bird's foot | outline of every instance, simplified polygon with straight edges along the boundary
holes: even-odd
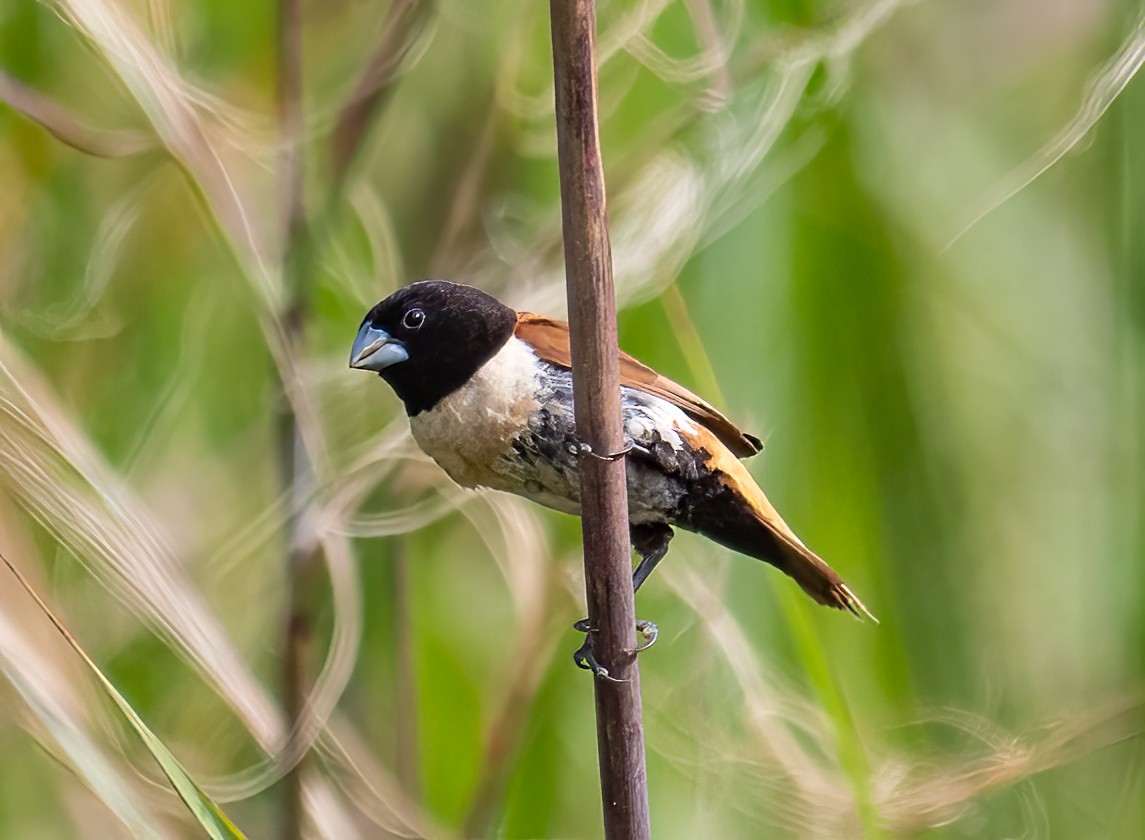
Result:
[[[659,631],[658,627],[655,623],[641,619],[637,619],[635,627],[638,633],[643,637],[644,641],[636,646],[632,652],[637,653],[641,652],[651,647],[657,640]]]
[[[573,654],[574,663],[580,668],[592,671],[596,677],[615,683],[623,683],[628,681],[611,676],[607,669],[596,660],[593,650],[592,637],[591,631],[586,634],[585,642]]]
[[[578,440],[569,446],[574,455],[590,457],[601,461],[612,462],[619,460],[627,455],[633,448],[634,444],[630,441],[626,442],[625,446],[618,452],[606,454],[599,454],[594,451],[589,443]]]
[[[587,618],[577,621],[574,625],[574,629],[586,634],[585,642],[573,654],[574,661],[577,666],[583,669],[592,671],[596,677],[619,683],[628,681],[611,676],[607,669],[596,660],[593,651],[593,637],[595,630]],[[641,619],[637,619],[635,627],[638,633],[643,637],[643,641],[629,652],[635,654],[644,651],[653,645],[658,637],[658,626],[652,622]]]

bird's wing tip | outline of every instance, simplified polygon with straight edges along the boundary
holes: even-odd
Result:
[[[879,620],[845,584],[840,583],[838,589],[843,602],[843,606],[860,620],[866,619],[877,625],[880,624]]]

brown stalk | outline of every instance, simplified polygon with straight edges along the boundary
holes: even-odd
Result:
[[[330,152],[332,193],[337,194],[366,137],[378,107],[392,89],[390,84],[397,74],[421,26],[425,23],[434,4],[425,0],[393,0],[389,8],[378,43],[352,93],[340,110],[331,139]]]
[[[393,598],[390,606],[394,616],[395,678],[394,682],[395,704],[396,759],[395,764],[397,779],[411,801],[420,801],[420,771],[417,730],[418,716],[414,629],[408,548],[405,536],[397,536],[393,540],[392,573]]]
[[[157,147],[154,138],[140,132],[96,129],[83,123],[58,102],[26,86],[6,73],[0,71],[0,100],[41,126],[61,142],[77,150],[96,157],[113,158],[130,156],[149,151]]]
[[[309,597],[318,548],[305,532],[304,519],[314,478],[289,391],[298,385],[285,379],[297,376],[298,365],[290,363],[279,367],[283,378],[279,407],[278,434],[281,475],[287,501],[286,612],[283,627],[281,681],[288,736],[281,758],[290,768],[284,779],[280,835],[285,840],[298,840],[304,831],[303,766],[297,742],[302,726],[308,681],[307,668],[312,619]],[[280,130],[279,184],[282,205],[283,257],[282,264],[286,302],[279,320],[284,349],[292,363],[303,353],[310,280],[310,235],[304,199],[304,148],[302,16],[301,0],[278,0],[277,101]]]
[[[320,209],[319,225],[326,223],[337,211],[347,179],[373,124],[393,90],[393,84],[416,38],[429,19],[436,4],[431,0],[392,0],[382,24],[381,34],[351,94],[341,106],[329,142],[329,177],[324,203]],[[388,606],[395,619],[395,697],[396,765],[398,780],[405,794],[415,803],[420,797],[420,773],[417,734],[416,675],[408,557],[404,540],[397,539],[394,550],[392,599]]]
[[[428,0],[396,0],[389,6],[381,37],[357,85],[340,112],[330,143],[331,173],[316,223],[307,215],[304,191],[304,117],[302,103],[303,79],[301,0],[279,0],[279,109],[282,143],[280,167],[285,232],[283,265],[287,302],[279,323],[285,347],[295,360],[303,350],[312,273],[312,251],[316,225],[322,225],[335,207],[351,167],[419,29],[434,4]],[[281,831],[285,840],[301,838],[304,819],[300,734],[304,732],[313,607],[310,592],[319,567],[320,548],[305,530],[304,519],[315,481],[289,395],[293,383],[285,381],[279,436],[283,479],[289,501],[287,576],[287,613],[285,622],[281,682],[290,735],[280,760],[292,768],[285,780]],[[399,625],[395,641],[398,661],[398,770],[403,788],[416,798],[418,772],[415,727],[416,716],[408,596],[404,551],[400,548],[395,563],[394,609]],[[297,365],[287,365],[283,375],[296,375]]]
[[[477,215],[477,210],[481,196],[482,181],[486,174],[493,151],[499,115],[496,97],[489,100],[484,124],[465,166],[456,181],[440,237],[434,251],[434,264],[432,276],[449,277],[459,265],[458,253],[458,243]]]
[[[576,433],[598,455],[581,457],[580,476],[587,601],[595,655],[612,677],[594,679],[605,838],[649,838],[649,823],[639,675],[635,654],[635,621],[629,547],[627,498],[624,458],[607,460],[598,456],[621,452],[623,445],[619,382],[616,313],[602,161],[598,135],[595,59],[595,9],[593,0],[550,0],[554,64],[556,115],[568,305],[570,323]]]

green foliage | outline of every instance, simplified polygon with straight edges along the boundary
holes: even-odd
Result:
[[[809,603],[776,572],[682,533],[636,605],[663,633],[641,662],[655,837],[1140,837],[1145,831],[1140,715],[1145,619],[1141,593],[1145,498],[1145,181],[1137,152],[1145,132],[1145,92],[1132,64],[1143,39],[1137,5],[1108,0],[949,4],[890,0],[600,3],[602,131],[624,348],[717,403],[768,445],[750,467],[791,526],[841,573],[882,622],[866,627]],[[315,835],[589,837],[600,833],[591,683],[570,664],[582,599],[577,522],[512,499],[459,492],[413,449],[399,405],[380,382],[345,368],[349,344],[365,308],[398,285],[432,273],[479,284],[517,306],[559,314],[564,304],[548,23],[543,2],[437,3],[397,41],[404,57],[341,190],[330,179],[329,139],[340,110],[389,24],[386,4],[305,4],[307,201],[314,233],[313,288],[301,358],[285,358],[273,328],[283,296],[275,103],[275,4],[26,1],[0,11],[0,71],[50,98],[87,129],[149,139],[151,151],[100,160],[61,143],[37,125],[52,114],[0,107],[0,545],[53,601],[122,695],[253,837],[278,830],[283,722],[278,707],[287,512],[275,433],[283,378],[290,382],[317,479],[305,503],[328,565],[308,585],[314,609],[306,663],[316,716],[304,778]],[[0,590],[0,837],[144,835],[161,809],[135,767],[151,758],[108,737],[110,708],[38,636],[22,595]]]

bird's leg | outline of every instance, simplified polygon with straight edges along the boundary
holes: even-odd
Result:
[[[634,595],[666,554],[674,533],[671,527],[663,523],[650,523],[630,526],[630,538],[634,550],[640,555],[641,559],[633,575]]]
[[[666,554],[674,533],[671,527],[663,523],[651,523],[630,526],[630,537],[634,550],[640,555],[641,559],[633,575],[633,587],[634,595]],[[636,629],[644,637],[644,642],[635,648],[635,652],[640,652],[652,646],[658,637],[658,628],[656,624],[642,619],[636,619]]]
[[[630,525],[630,538],[633,549],[640,555],[641,559],[633,575],[633,590],[635,594],[667,552],[670,540],[674,534],[670,526],[662,523]],[[615,681],[604,667],[599,664],[593,655],[592,641],[595,630],[590,623],[588,618],[577,621],[573,629],[586,634],[585,642],[574,654],[573,658],[578,667],[593,671],[596,676]],[[658,625],[646,620],[636,619],[636,630],[645,639],[631,652],[638,653],[652,646],[658,637]]]

